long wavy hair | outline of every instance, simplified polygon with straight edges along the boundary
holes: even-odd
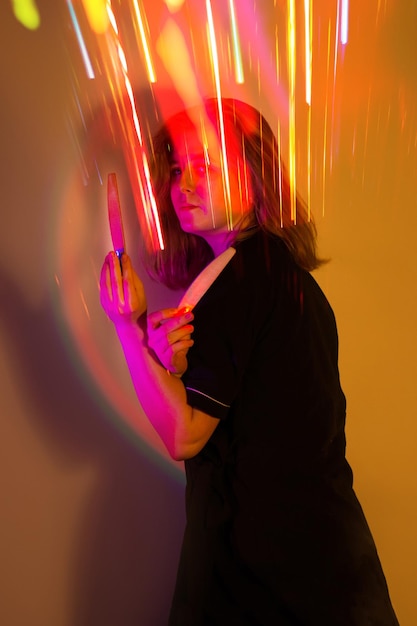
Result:
[[[224,125],[240,147],[251,180],[253,197],[250,211],[231,231],[231,243],[235,243],[252,235],[260,229],[283,240],[297,265],[308,271],[314,270],[325,261],[318,257],[316,242],[317,237],[316,228],[304,202],[298,197],[292,207],[290,184],[286,169],[281,161],[278,142],[268,122],[255,108],[238,100],[223,98],[221,102]],[[213,258],[213,252],[205,240],[198,236],[184,232],[175,213],[170,194],[170,157],[173,145],[169,128],[188,128],[195,126],[188,111],[182,111],[169,119],[153,139],[151,171],[155,195],[157,202],[166,249],[157,251],[146,249],[144,253],[144,263],[150,275],[171,289],[186,288],[198,274]],[[205,113],[215,129],[219,129],[218,102],[215,98],[204,101]]]

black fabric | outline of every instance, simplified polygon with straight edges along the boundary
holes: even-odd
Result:
[[[345,458],[345,399],[339,383],[337,332],[333,312],[312,275],[297,268],[282,241],[259,233],[238,245],[236,254],[194,309],[194,345],[189,352],[189,367],[183,378],[190,404],[222,420],[210,440],[197,456],[185,462],[187,478],[186,496],[187,522],[169,626],[393,626],[398,624],[390,602],[386,583],[368,525],[352,488],[352,472]]]

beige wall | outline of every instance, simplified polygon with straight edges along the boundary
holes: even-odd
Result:
[[[6,2],[0,8],[1,166],[0,328],[1,468],[0,547],[0,623],[10,626],[164,625],[169,604],[183,525],[183,478],[181,470],[163,456],[162,448],[137,408],[118,346],[97,302],[97,272],[109,244],[102,188],[96,176],[83,185],[83,158],[89,138],[75,112],[78,107],[102,115],[103,80],[86,84],[64,2],[39,1],[43,26],[33,33],[18,24]],[[336,2],[322,2],[323,15],[314,16],[318,44],[314,59],[312,119],[312,206],[317,218],[322,253],[333,260],[316,274],[334,308],[339,324],[341,377],[348,401],[348,455],[355,473],[356,488],[375,537],[401,625],[414,626],[417,622],[414,587],[417,579],[417,469],[416,464],[417,414],[417,257],[415,239],[417,228],[417,54],[416,9],[413,0],[401,2],[351,1],[350,40],[333,82],[326,71],[328,19],[332,19]],[[274,22],[284,14],[285,2],[278,2],[275,14],[270,1],[264,1],[261,23],[273,43]],[[258,99],[254,77],[248,76],[247,90],[255,104],[262,102],[272,122],[276,121],[271,91],[266,88]],[[299,179],[305,190],[305,107],[299,107]],[[163,2],[145,2],[151,28],[155,28]],[[128,245],[135,246],[134,211],[131,207]],[[117,165],[119,156],[105,153],[100,166]],[[153,291],[150,297],[154,307],[166,300],[167,294]],[[327,135],[323,130],[327,110]]]

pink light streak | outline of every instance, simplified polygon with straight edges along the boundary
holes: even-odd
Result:
[[[209,44],[215,81],[216,94],[218,105],[220,128],[221,151],[222,157],[222,171],[224,179],[228,226],[231,230],[233,227],[231,211],[231,202],[230,183],[228,171],[228,166],[223,115],[221,99],[222,98],[220,80],[219,64],[216,39],[211,5],[210,0],[206,0],[206,7],[208,23]]]

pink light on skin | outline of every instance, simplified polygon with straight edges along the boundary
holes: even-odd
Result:
[[[79,25],[78,19],[73,6],[72,0],[67,0],[67,4],[71,19],[79,46],[81,54],[84,64],[88,78],[93,79],[95,78],[95,74],[90,60],[85,42]]]

